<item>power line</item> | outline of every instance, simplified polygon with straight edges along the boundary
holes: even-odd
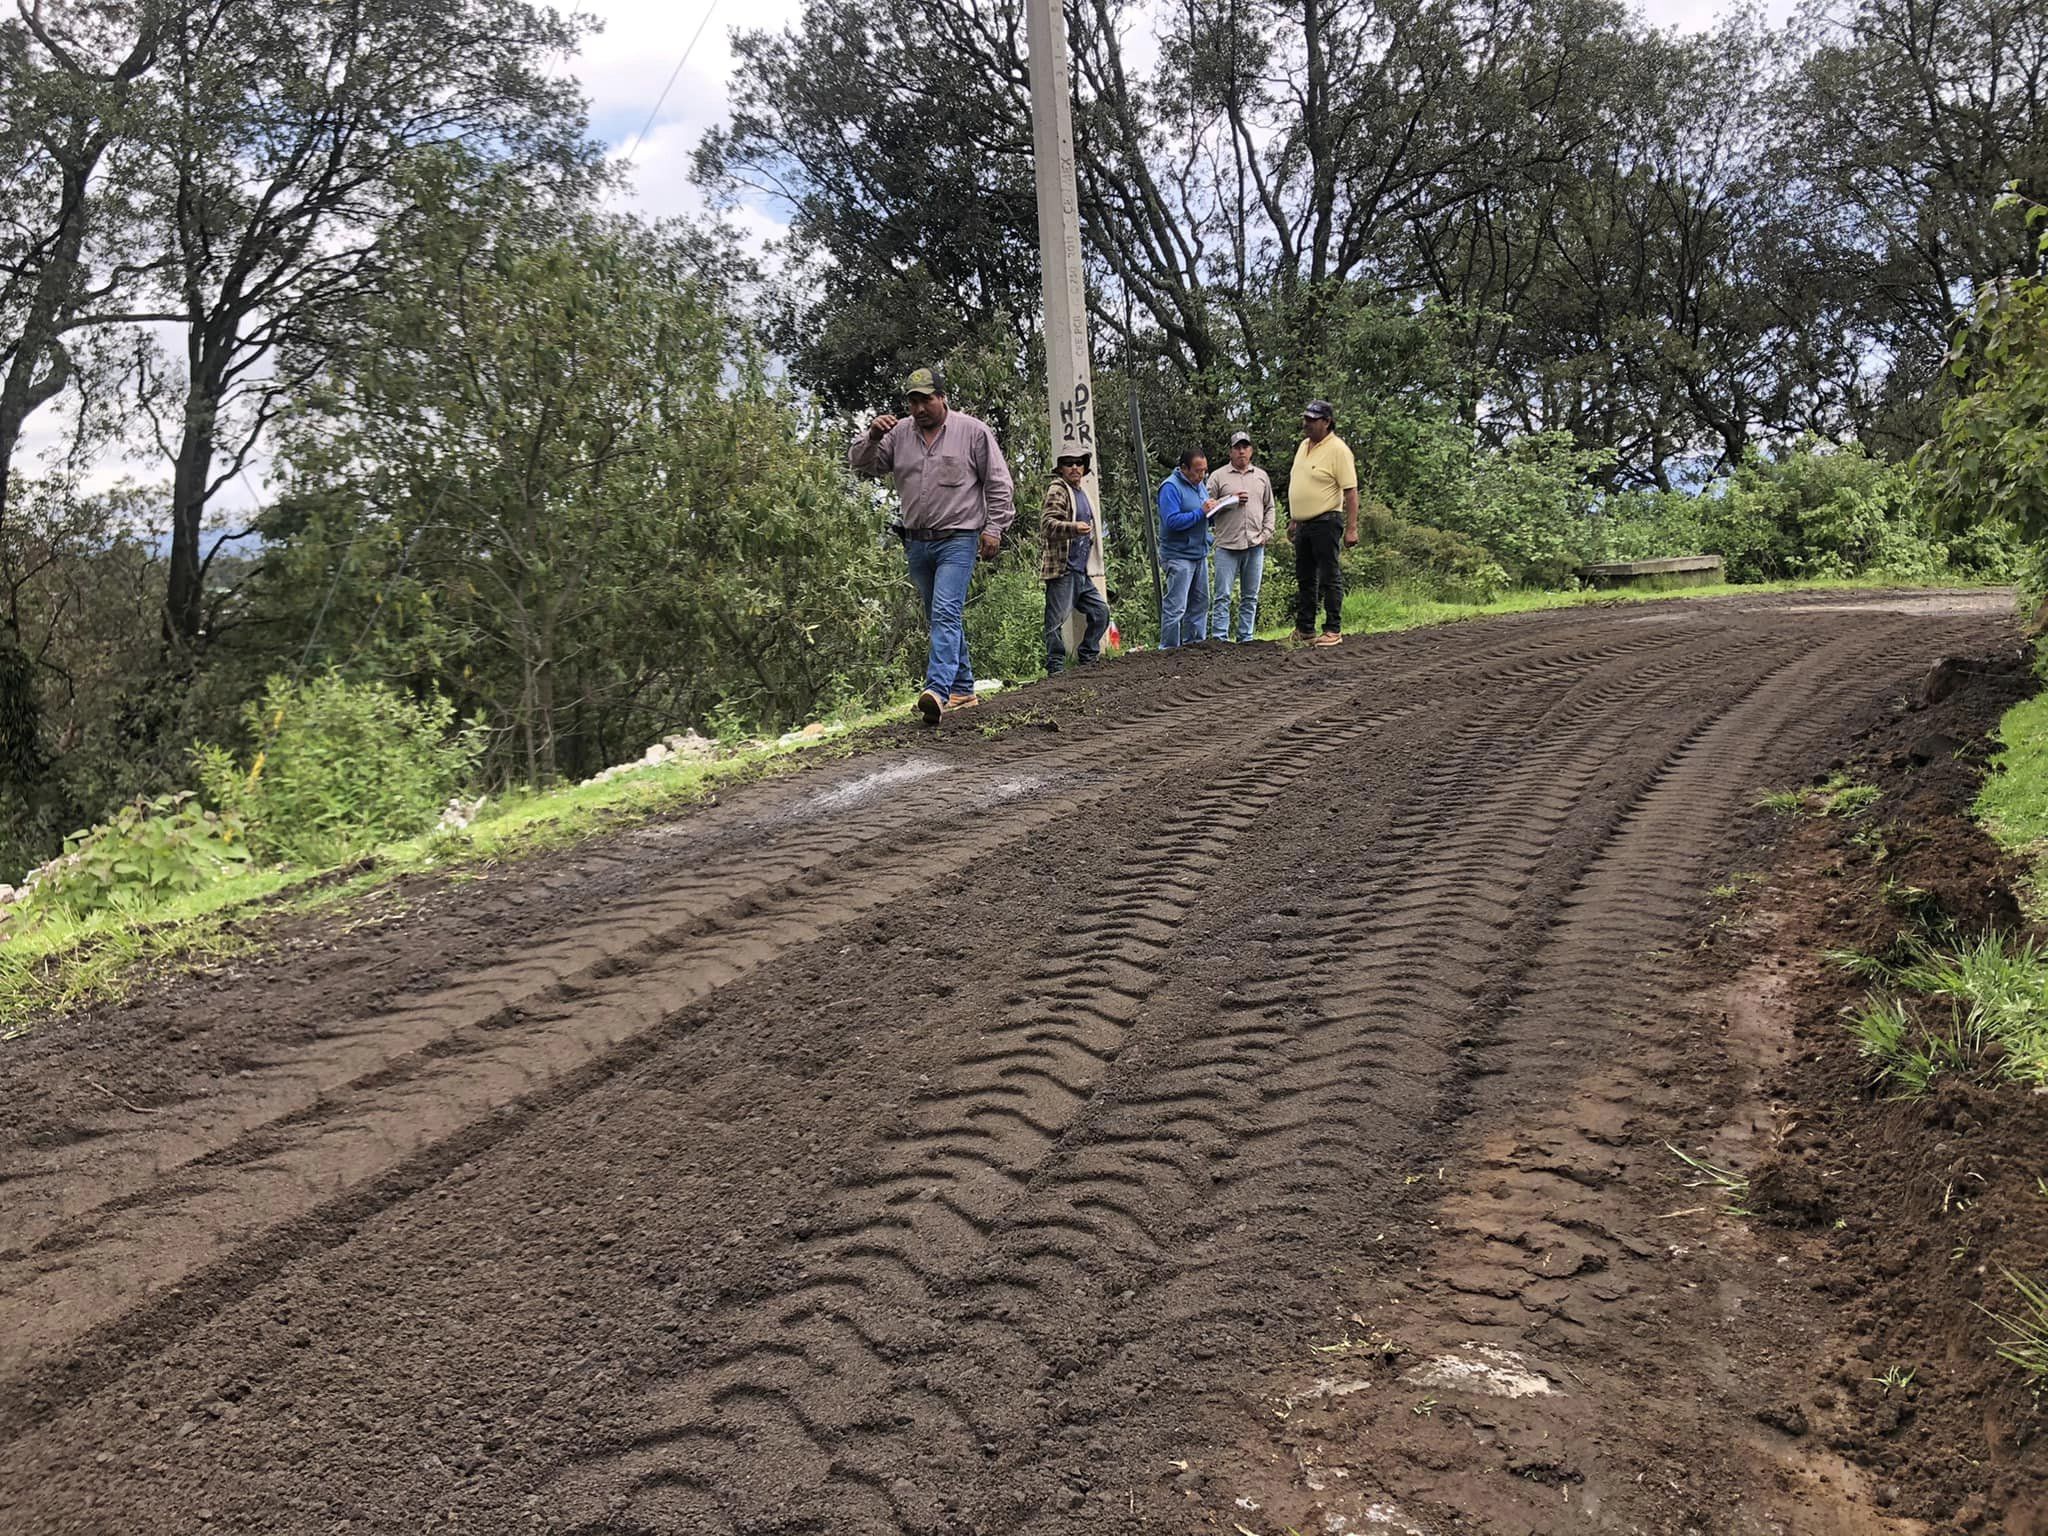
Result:
[[[648,133],[717,7],[718,0],[709,0],[704,14],[642,127],[632,140],[636,156],[644,145]]]

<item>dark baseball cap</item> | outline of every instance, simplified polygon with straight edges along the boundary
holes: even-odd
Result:
[[[1303,408],[1303,417],[1334,421],[1334,408],[1327,400],[1312,399]]]
[[[1247,432],[1241,430],[1234,433],[1229,440],[1229,446],[1233,448],[1239,446],[1251,446],[1253,441]]]

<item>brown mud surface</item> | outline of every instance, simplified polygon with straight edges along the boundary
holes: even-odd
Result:
[[[1049,684],[672,820],[458,882],[401,886],[349,921],[285,928],[274,954],[39,1028],[0,1061],[0,1531],[996,1533],[1906,1532],[1938,1528],[1972,1497],[1989,1529],[2022,1530],[2047,1482],[2018,1389],[1963,1359],[1981,1335],[1956,1309],[1904,1316],[1940,1241],[1912,1258],[1884,1234],[1986,1120],[1964,1095],[1941,1127],[1869,1100],[1828,1016],[1839,981],[1784,958],[1839,916],[1813,860],[1839,856],[1746,812],[1755,795],[1942,731],[1967,744],[2020,684],[1988,660],[1932,710],[1907,707],[1934,658],[2013,651],[2006,599],[1991,594],[1699,601],[1542,614],[1289,652],[1267,645],[1150,656]],[[1981,1413],[1877,1397],[1841,1376],[1937,1353]],[[1739,1218],[1665,1143],[1726,1167],[1783,1162],[1773,1217]],[[2038,1237],[2013,1204],[2032,1122],[2000,1121],[1998,1187],[1968,1214]],[[1998,875],[1933,848],[1989,912]],[[1737,903],[1709,890],[1760,857],[1769,877]],[[1922,775],[1935,799],[1966,798],[1963,764]],[[1954,1474],[1925,1464],[1956,1446],[1985,1464]]]

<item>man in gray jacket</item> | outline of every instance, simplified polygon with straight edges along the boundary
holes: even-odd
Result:
[[[916,368],[901,383],[909,416],[878,415],[848,453],[849,466],[870,479],[892,474],[903,506],[895,529],[905,546],[908,568],[930,631],[927,670],[915,708],[927,724],[937,724],[943,713],[973,708],[978,703],[964,629],[964,605],[976,558],[994,558],[1014,517],[1012,477],[990,429],[975,417],[949,409],[942,369]]]
[[[1215,581],[1208,628],[1211,638],[1249,642],[1256,624],[1265,550],[1277,527],[1277,505],[1268,472],[1252,464],[1253,444],[1247,432],[1237,431],[1229,440],[1229,465],[1212,470],[1207,478],[1211,496],[1232,502],[1213,513],[1210,527],[1215,541]],[[1240,588],[1235,633],[1229,624],[1232,587]]]

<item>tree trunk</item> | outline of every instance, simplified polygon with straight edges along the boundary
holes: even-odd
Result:
[[[87,185],[104,147],[104,137],[76,134],[61,165],[60,189],[50,256],[38,275],[5,376],[0,379],[0,527],[5,527],[13,458],[28,416],[62,390],[70,376],[70,357],[61,340],[63,323],[75,302],[79,286],[79,260],[87,219]]]
[[[21,647],[18,638],[7,624],[0,623],[0,788],[9,799],[25,800],[48,768],[40,744],[40,712],[34,684],[34,664]]]
[[[180,442],[174,464],[171,510],[172,537],[164,618],[165,641],[173,650],[196,651],[202,640],[204,605],[200,543],[214,461],[220,389],[219,371],[205,342],[194,341]]]

